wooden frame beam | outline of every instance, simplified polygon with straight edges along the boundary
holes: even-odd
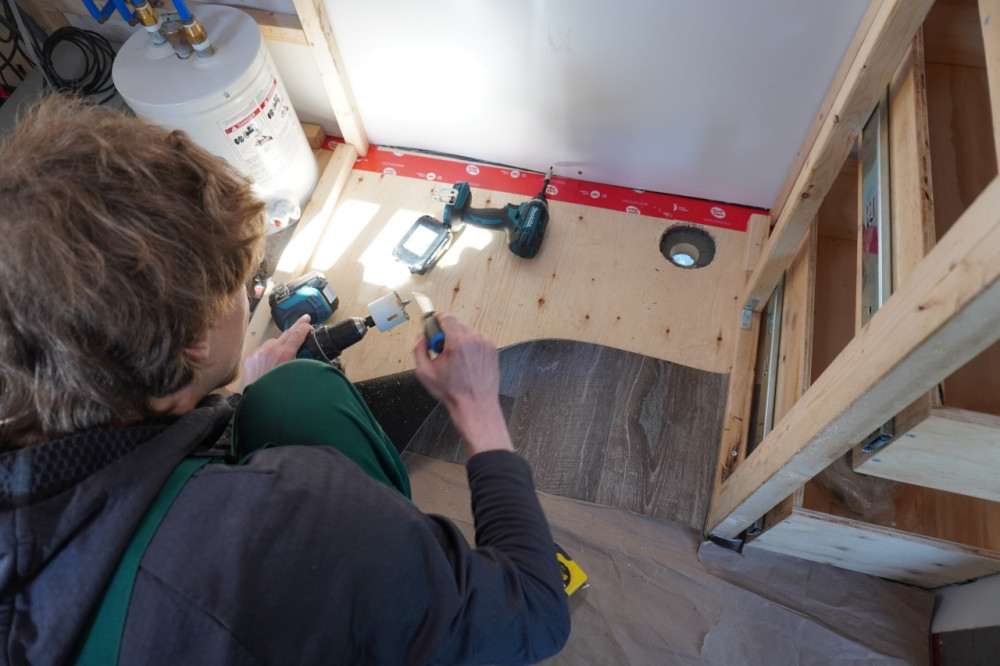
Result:
[[[323,0],[292,0],[320,74],[320,78],[344,140],[355,149],[360,157],[368,153],[369,141],[361,120],[354,97],[346,77],[344,67]]]
[[[751,325],[747,328],[743,327],[741,311],[740,322],[736,324],[736,339],[733,349],[733,360],[730,366],[728,391],[716,484],[726,480],[745,457],[753,388],[758,333],[759,335],[761,314],[755,312],[751,314]],[[748,280],[769,232],[770,220],[769,215],[751,215],[745,241],[743,264],[745,273],[744,278]]]
[[[789,170],[782,188],[770,209],[772,217],[776,219],[780,218],[789,198],[792,189],[814,145],[826,119],[831,115],[834,102],[847,77],[865,38],[868,34],[881,3],[877,1],[870,2],[849,47],[808,133]]]
[[[838,174],[858,134],[872,112],[930,8],[934,0],[882,0],[841,87],[824,121],[783,207],[749,284],[743,294],[742,302],[760,311],[784,273],[802,242],[825,196]]]
[[[718,489],[707,522],[707,533],[732,538],[847,451],[870,432],[1000,338],[1000,177],[996,177],[920,264],[906,283],[891,297],[778,424],[750,457]]]

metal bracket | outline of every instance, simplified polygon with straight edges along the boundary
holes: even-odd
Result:
[[[763,532],[764,520],[763,516],[755,521],[752,525],[748,527],[745,533],[747,537],[755,537],[759,535]]]
[[[895,435],[894,419],[891,419],[870,435],[861,443],[860,447],[863,452],[868,453],[878,451],[891,441]]]
[[[736,552],[741,553],[746,541],[743,535],[738,536],[735,538],[730,538],[714,534],[709,534],[708,539],[714,544],[719,546]]]
[[[759,298],[751,298],[742,310],[741,327],[744,330],[751,330],[753,314],[759,301]]]
[[[767,303],[762,314],[762,324],[758,344],[754,375],[753,396],[750,416],[751,420],[747,441],[746,455],[750,455],[773,427],[777,372],[783,304],[784,278],[778,284]]]
[[[448,205],[453,205],[457,200],[459,192],[456,188],[444,185],[435,188],[432,196],[433,200]]]
[[[861,274],[861,326],[865,325],[891,295],[892,287],[892,243],[889,180],[888,117],[889,113],[888,88],[861,132],[860,155],[862,175]],[[893,439],[895,434],[894,419],[890,419],[861,442],[860,449],[867,453],[878,451]]]
[[[865,325],[889,297],[892,289],[891,225],[889,185],[888,115],[888,91],[887,89],[861,133],[860,152],[862,179],[861,269],[861,326]]]

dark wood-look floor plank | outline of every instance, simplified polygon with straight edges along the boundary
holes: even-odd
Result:
[[[517,451],[531,464],[540,491],[620,508],[701,528],[707,511],[721,430],[728,376],[697,370],[640,355],[593,344],[564,340],[541,340],[517,345],[501,350],[501,401]],[[443,407],[436,408],[408,445],[408,450],[452,462],[464,461],[462,444]]]

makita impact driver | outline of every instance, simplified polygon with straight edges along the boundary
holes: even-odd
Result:
[[[443,219],[445,228],[460,228],[462,224],[470,224],[491,229],[503,229],[507,233],[509,249],[516,255],[525,258],[533,258],[540,249],[549,218],[546,191],[552,175],[550,167],[540,193],[528,201],[518,204],[508,204],[503,208],[472,208],[471,203],[471,188],[467,182],[460,182],[449,188],[445,187],[435,190],[434,199],[445,203]]]

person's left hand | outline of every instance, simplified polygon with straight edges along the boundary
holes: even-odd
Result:
[[[267,340],[245,358],[243,364],[243,371],[240,386],[241,390],[268,371],[281,364],[295,358],[298,352],[312,328],[309,314],[304,314],[296,322],[278,337]]]

